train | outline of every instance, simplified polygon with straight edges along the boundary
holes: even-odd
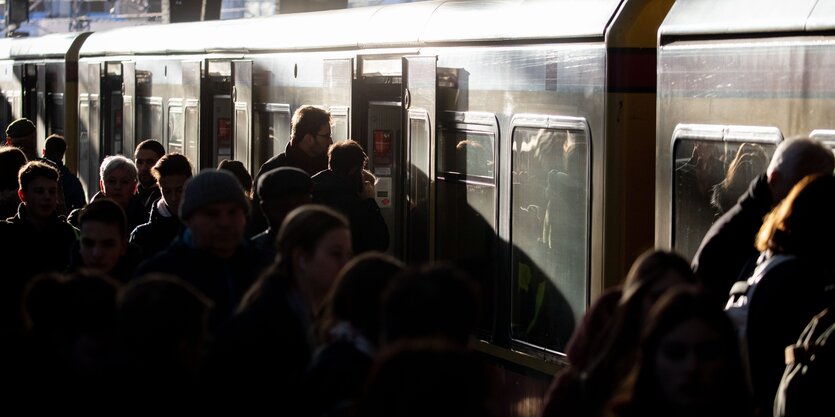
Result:
[[[56,34],[34,39],[0,39],[0,129],[19,116],[37,121],[39,148],[48,134],[61,133],[68,140],[67,166],[78,172],[89,196],[97,192],[99,162],[108,154],[130,154],[138,141],[153,138],[190,158],[196,170],[215,167],[223,159],[239,159],[252,173],[289,143],[291,114],[301,106],[314,105],[331,111],[333,141],[355,139],[367,150],[369,169],[379,178],[375,195],[393,238],[390,253],[410,263],[449,260],[469,270],[481,283],[484,309],[475,348],[493,360],[507,384],[508,408],[511,415],[536,415],[552,375],[565,365],[564,347],[589,304],[605,290],[621,282],[633,261],[648,248],[670,248],[691,258],[708,227],[766,166],[777,144],[786,138],[804,134],[835,145],[835,89],[829,65],[835,58],[835,0],[722,0],[499,0],[495,1],[431,1],[237,20],[128,27],[92,33]]]

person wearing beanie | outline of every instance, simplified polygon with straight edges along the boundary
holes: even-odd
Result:
[[[268,228],[251,239],[254,244],[264,249],[275,252],[275,239],[282,223],[287,214],[296,208],[312,201],[312,181],[308,173],[296,167],[280,167],[264,173],[259,179],[257,187],[261,210],[268,221]]]
[[[24,153],[28,161],[34,161],[38,159],[36,137],[36,128],[33,122],[26,118],[20,118],[15,120],[7,126],[6,133],[6,144],[21,149]]]
[[[271,254],[243,239],[247,216],[250,211],[250,204],[239,181],[231,173],[207,168],[186,182],[179,208],[179,216],[186,228],[182,234],[171,246],[142,263],[136,271],[136,277],[153,272],[171,273],[185,280],[209,297],[216,305],[210,316],[210,328],[213,329],[232,315],[244,294],[255,280],[272,262]]]

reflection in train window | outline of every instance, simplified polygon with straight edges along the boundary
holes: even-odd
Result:
[[[257,171],[266,161],[274,156],[284,152],[290,137],[290,122],[291,118],[289,105],[268,103],[262,106],[256,106],[256,110],[254,113],[254,143],[255,161],[256,165],[252,170]]]
[[[171,106],[169,107],[168,122],[168,153],[177,153],[184,154],[184,141],[185,131],[183,108]]]
[[[734,205],[741,195],[745,193],[753,179],[766,170],[777,143],[782,138],[777,131],[772,142],[759,139],[746,140],[745,137],[729,139],[729,129],[720,125],[711,131],[704,126],[698,134],[686,128],[677,127],[673,148],[674,161],[673,182],[672,242],[676,250],[688,259],[692,259],[706,233],[714,221]]]
[[[136,117],[137,136],[137,143],[148,139],[153,139],[162,142],[162,103],[161,98],[155,97],[139,97],[138,106]]]
[[[458,124],[452,129],[438,128],[437,142],[438,156],[436,191],[437,200],[436,213],[436,258],[454,262],[469,272],[480,284],[482,295],[482,315],[479,328],[480,335],[489,339],[492,329],[494,283],[497,278],[496,270],[499,242],[496,230],[496,186],[492,176],[493,145],[495,141],[497,126]]]
[[[47,112],[49,123],[47,134],[55,134],[64,135],[64,112],[63,93],[48,93],[49,98]]]
[[[337,106],[332,106],[330,109],[332,121],[331,134],[334,143],[348,139],[349,139],[349,113],[347,107]]]
[[[514,339],[533,345],[557,351],[562,351],[584,311],[587,295],[590,182],[589,177],[589,141],[584,122],[576,128],[537,128],[519,127],[513,130],[511,168],[512,172],[511,223],[512,263],[512,307],[511,332]]]
[[[461,131],[457,132],[447,131],[442,131],[439,135],[438,157],[439,171],[464,175],[490,178],[494,178],[494,169],[493,165],[494,154],[493,135],[480,132],[469,132]]]

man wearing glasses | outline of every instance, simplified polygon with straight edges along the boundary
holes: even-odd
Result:
[[[328,169],[328,150],[333,141],[331,135],[331,116],[328,111],[314,106],[303,106],[296,110],[291,121],[291,134],[290,141],[286,147],[284,152],[266,161],[259,170],[253,182],[257,186],[253,193],[254,197],[253,206],[260,212],[260,201],[257,188],[258,180],[262,174],[277,168],[288,166],[302,169],[312,176],[321,171]],[[266,220],[263,215],[252,215],[249,231],[260,232],[267,227]]]

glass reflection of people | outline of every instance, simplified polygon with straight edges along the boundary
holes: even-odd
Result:
[[[714,208],[716,217],[720,216],[730,208],[734,206],[741,195],[746,191],[751,180],[766,168],[769,160],[769,158],[764,149],[759,144],[743,143],[738,149],[736,155],[729,165],[725,178],[713,187],[712,191],[711,204]]]
[[[675,169],[675,186],[675,216],[676,246],[679,251],[689,258],[696,250],[702,238],[710,227],[714,219],[714,212],[711,202],[714,186],[724,180],[725,176],[724,166],[721,159],[722,153],[721,147],[711,144],[696,142],[689,159]]]

